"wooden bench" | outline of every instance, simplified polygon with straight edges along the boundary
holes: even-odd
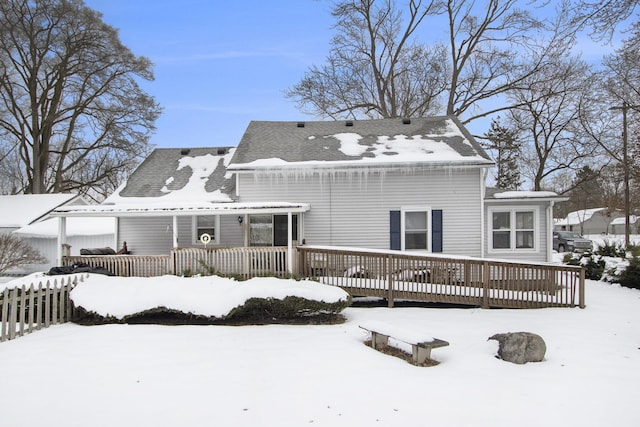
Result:
[[[412,346],[412,360],[414,364],[422,364],[429,359],[431,359],[431,350],[434,348],[448,346],[450,342],[428,336],[423,333],[409,332],[395,332],[388,325],[380,324],[368,324],[358,326],[371,334],[371,346],[377,350],[382,350],[389,345],[389,337]]]

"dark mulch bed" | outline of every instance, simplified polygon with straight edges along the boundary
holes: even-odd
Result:
[[[305,317],[285,318],[273,318],[269,319],[261,317],[257,318],[248,318],[218,319],[201,316],[197,316],[181,313],[159,313],[155,314],[145,314],[128,317],[125,323],[130,324],[149,324],[172,325],[221,325],[236,326],[273,324],[304,325],[340,324],[345,322],[345,317],[340,314],[324,314]]]
[[[228,325],[232,326],[278,324],[299,325],[310,325],[339,324],[344,323],[346,319],[341,313],[323,313],[307,316],[285,317],[276,317],[270,316],[266,313],[252,313],[227,319],[223,319],[198,315],[165,309],[158,309],[136,314],[120,319],[100,316],[92,312],[88,312],[82,308],[74,308],[73,322],[82,325],[123,324],[148,324],[171,325]]]
[[[428,359],[423,363],[417,364],[413,362],[412,355],[398,348],[392,346],[384,346],[377,350],[385,354],[399,358],[415,366],[425,367],[436,366],[441,362],[432,359]],[[368,340],[363,343],[367,346],[373,348],[371,344],[371,340]]]

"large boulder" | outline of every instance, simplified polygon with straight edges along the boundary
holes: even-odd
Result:
[[[503,360],[518,364],[524,364],[530,362],[539,362],[543,360],[546,352],[546,345],[544,341],[539,335],[528,332],[517,332],[515,333],[506,333],[496,334],[490,337],[489,340],[495,340],[499,342],[498,357]]]

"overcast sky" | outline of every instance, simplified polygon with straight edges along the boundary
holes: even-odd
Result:
[[[313,118],[297,111],[295,104],[284,96],[283,91],[297,83],[311,64],[321,64],[327,55],[331,31],[330,3],[316,0],[279,0],[275,1],[253,0],[236,1],[220,0],[84,0],[88,6],[102,13],[105,22],[119,29],[122,42],[136,54],[150,58],[154,65],[155,81],[142,85],[164,108],[151,143],[161,147],[236,146],[251,120],[309,120]]]

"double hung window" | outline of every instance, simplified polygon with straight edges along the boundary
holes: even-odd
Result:
[[[505,251],[528,251],[535,250],[536,246],[536,231],[535,227],[537,214],[536,210],[504,209],[495,209],[490,212],[490,224],[491,228],[490,237],[490,249],[494,251],[504,252]]]
[[[207,244],[218,244],[219,216],[215,215],[210,215],[206,216],[193,216],[193,244],[202,244],[206,240],[201,237],[206,234],[210,239]]]
[[[403,210],[403,250],[418,250],[429,251],[430,233],[430,210],[427,208],[407,208]]]

